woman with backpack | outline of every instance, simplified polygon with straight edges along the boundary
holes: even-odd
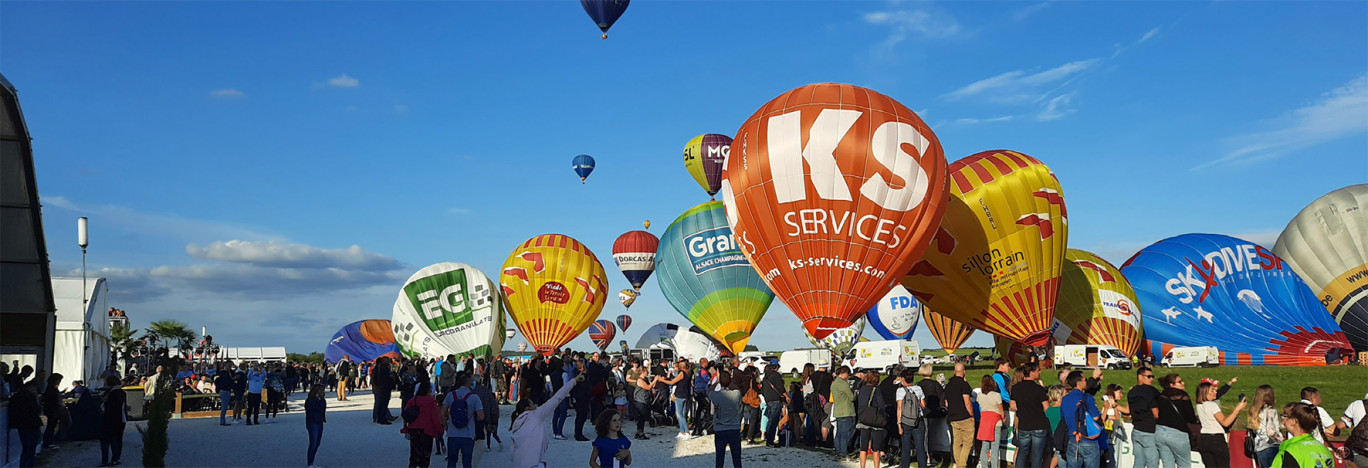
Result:
[[[513,468],[524,468],[545,467],[547,463],[546,454],[550,439],[550,419],[559,403],[569,396],[572,388],[582,383],[585,379],[585,375],[578,375],[571,383],[564,385],[542,405],[538,405],[532,398],[520,399],[511,418],[510,431],[513,447]]]
[[[431,385],[424,383],[416,388],[415,395],[405,407],[401,414],[404,424],[400,432],[408,435],[410,444],[409,467],[421,467],[425,468],[430,465],[434,438],[441,437],[445,428],[442,422],[442,408],[431,395]]]
[[[980,418],[976,438],[980,443],[979,465],[983,468],[996,468],[998,464],[999,441],[998,436],[1005,414],[996,380],[992,375],[986,375],[981,378],[980,391],[976,399],[980,410]]]
[[[691,397],[693,401],[693,423],[691,427],[691,437],[701,437],[712,431],[711,403],[708,396],[710,392],[711,382],[711,374],[707,366],[707,360],[702,359],[697,369],[691,370],[692,377],[691,382],[692,388]]]
[[[873,462],[876,468],[882,465],[882,458],[886,442],[887,428],[886,413],[886,403],[878,387],[880,380],[880,375],[878,371],[866,371],[862,379],[864,385],[859,388],[855,394],[856,414],[856,428],[859,432],[860,438],[860,448],[859,459],[861,468],[865,467],[867,457]]]
[[[1247,436],[1253,438],[1254,459],[1258,468],[1270,468],[1280,445],[1285,439],[1281,431],[1281,419],[1277,408],[1274,389],[1268,385],[1261,385],[1256,390],[1252,403],[1249,407],[1246,420]]]

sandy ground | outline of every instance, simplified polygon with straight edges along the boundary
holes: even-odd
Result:
[[[302,409],[303,393],[296,393],[290,402],[291,413],[281,413],[276,423],[248,426],[239,423],[228,427],[218,426],[218,418],[174,419],[170,422],[170,447],[166,457],[167,467],[249,467],[306,466],[307,437]],[[316,463],[320,467],[401,467],[407,464],[408,442],[399,431],[400,423],[384,426],[370,423],[370,411],[373,399],[367,390],[351,395],[348,402],[338,402],[330,394],[328,418]],[[651,441],[633,441],[634,467],[713,467],[713,437],[677,441],[674,428],[647,428]],[[775,467],[856,467],[854,462],[838,463],[831,454],[795,448],[772,449],[764,446],[743,445],[743,465]],[[98,441],[63,442],[59,448],[39,455],[39,467],[92,467],[101,463]],[[589,443],[573,441],[573,430],[567,427],[568,440],[552,440],[547,457],[552,467],[586,467],[592,450]],[[496,442],[488,452],[478,443],[475,458],[479,467],[507,467],[511,462],[511,440],[505,432],[512,406],[504,406],[500,432],[506,446],[501,450]],[[142,442],[135,426],[143,426],[143,421],[127,424],[122,466],[141,466]],[[434,455],[431,466],[446,466],[442,455]],[[391,400],[392,415],[399,416],[399,398]],[[587,423],[585,432],[593,432]]]

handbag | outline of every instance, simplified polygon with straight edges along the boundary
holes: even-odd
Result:
[[[1186,423],[1188,436],[1189,436],[1190,447],[1197,448],[1200,444],[1201,425],[1198,423],[1192,423]],[[1174,411],[1181,416],[1181,413],[1171,399],[1165,397],[1164,399],[1169,402],[1171,407],[1173,407]]]
[[[748,406],[754,408],[758,408],[760,405],[760,400],[758,394],[753,388],[749,388],[743,397],[741,401]]]
[[[881,408],[873,405],[874,399],[877,395],[878,389],[871,389],[869,401],[859,412],[858,419],[861,424],[875,428],[882,428],[886,426],[886,412]]]

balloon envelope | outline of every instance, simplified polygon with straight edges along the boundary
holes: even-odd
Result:
[[[619,292],[618,297],[620,301],[624,306],[625,309],[630,307],[634,302],[638,296],[637,292],[631,289],[624,289]]]
[[[657,251],[659,240],[652,234],[645,231],[630,231],[619,236],[614,243],[612,251],[614,261],[632,286],[638,291],[655,270]]]
[[[913,266],[903,281],[904,286],[935,311],[970,326],[1031,345],[1043,345],[1049,338],[1068,233],[1067,213],[1059,183],[1048,167],[1031,157],[1017,152],[1000,150],[979,153],[952,163],[950,167],[951,195],[944,217],[925,256]]]
[[[372,361],[383,356],[394,358],[400,358],[400,350],[394,339],[389,320],[365,320],[348,324],[334,334],[327,347],[324,354],[325,361],[329,363],[338,362],[344,355],[354,362],[361,362]]]
[[[1222,361],[1230,365],[1241,364],[1310,365],[1325,364],[1327,355],[1347,352],[1350,348],[1347,338],[1307,285],[1284,261],[1262,246],[1229,236],[1210,234],[1186,234],[1160,241],[1145,248],[1128,260],[1121,270],[1133,285],[1144,317],[1144,329],[1152,354],[1162,356],[1173,346],[1216,346],[1222,353]]]
[[[576,174],[580,177],[583,183],[587,177],[591,174],[595,166],[595,160],[591,156],[583,154],[575,156],[572,160],[572,168]]]
[[[755,328],[772,302],[774,296],[741,252],[726,219],[723,204],[715,201],[698,205],[679,216],[664,232],[658,255],[659,271],[658,282],[663,294],[677,312],[732,351],[742,352]]]
[[[1336,190],[1314,201],[1300,212],[1281,233],[1274,248],[1274,253],[1285,260],[1307,283],[1336,320],[1357,352],[1368,351],[1368,282],[1363,281],[1368,275],[1368,184],[1359,184]]]
[[[637,341],[636,348],[669,348],[674,349],[678,357],[683,357],[695,362],[700,358],[707,358],[711,361],[716,361],[721,355],[721,349],[707,334],[695,327],[687,328],[671,323],[659,323],[647,329]]]
[[[632,318],[627,315],[619,315],[616,319],[617,324],[625,333],[628,329],[632,323]]]
[[[600,314],[608,295],[606,274],[597,257],[583,244],[568,236],[556,234],[545,234],[530,239],[516,248],[504,263],[500,278],[500,286],[510,314],[519,330],[539,353],[547,356],[583,332]]]
[[[511,328],[507,329],[506,328],[505,337],[507,341],[507,339],[511,339],[515,336],[516,332],[516,329]]]
[[[480,270],[465,264],[446,262],[428,266],[413,274],[402,287],[393,307],[392,330],[401,351],[407,356],[440,357],[450,355],[489,356],[501,349],[505,339],[505,328],[503,303],[492,281]]]
[[[819,339],[808,333],[804,329],[804,334],[812,344],[826,349],[839,356],[845,357],[852,351],[855,344],[859,342],[867,321],[865,317],[860,317],[850,326],[834,331],[825,338]]]
[[[630,0],[581,0],[582,7],[602,32],[602,37],[606,39],[608,30],[620,17],[628,7]]]
[[[683,157],[686,168],[695,181],[711,196],[716,194],[721,189],[722,174],[726,160],[729,155],[732,138],[722,134],[704,134],[691,139],[686,145],[683,152]]]
[[[589,337],[600,350],[605,350],[616,335],[616,329],[611,321],[601,319],[594,322],[589,329]]]
[[[943,213],[948,194],[946,164],[940,143],[927,125],[911,110],[883,94],[850,85],[823,83],[796,88],[770,101],[751,116],[737,132],[733,146],[740,149],[737,156],[728,158],[722,188],[728,220],[745,255],[770,288],[803,323],[808,333],[819,338],[851,325],[892,288],[924,250]]]
[[[974,328],[935,312],[923,306],[924,316],[924,321],[933,336],[941,346],[948,354],[952,354],[967,341],[974,332]]]
[[[896,285],[882,300],[869,310],[866,316],[870,327],[883,338],[887,340],[898,340],[911,339],[922,316],[922,306],[902,285]]]
[[[1053,329],[1051,333],[1057,343],[1072,344],[1093,344],[1114,346],[1129,357],[1139,351],[1143,335],[1140,307],[1133,288],[1127,278],[1112,264],[1092,253],[1077,249],[1068,249],[1061,279]]]

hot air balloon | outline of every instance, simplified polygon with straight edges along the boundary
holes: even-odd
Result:
[[[625,333],[628,329],[632,323],[632,318],[627,315],[619,315],[616,319],[617,324]]]
[[[721,348],[704,332],[696,327],[685,328],[672,323],[659,323],[647,329],[638,340],[636,348],[669,348],[674,350],[677,356],[696,362],[700,358],[705,358],[715,362],[721,355]]]
[[[333,335],[325,350],[324,358],[327,363],[337,363],[344,355],[356,362],[372,361],[384,355],[396,359],[400,357],[400,350],[395,341],[389,320],[363,320],[346,325]]]
[[[645,231],[630,231],[619,236],[614,243],[612,253],[614,261],[633,287],[635,291],[639,293],[641,287],[651,275],[655,268],[655,263],[659,241],[653,234]]]
[[[593,157],[585,154],[576,155],[572,160],[572,168],[581,179],[582,183],[583,184],[587,178],[593,171],[595,167],[595,161]]]
[[[737,132],[733,146],[740,149],[737,157],[728,158],[721,191],[736,242],[769,287],[803,323],[808,333],[820,339],[852,324],[889,291],[923,253],[944,211],[948,181],[943,151],[937,138],[915,113],[896,101],[874,91],[849,85],[825,83],[796,88],[770,101],[747,120]]]
[[[1186,234],[1163,240],[1144,248],[1124,264],[1121,271],[1131,281],[1144,316],[1144,330],[1149,349],[1155,356],[1163,356],[1173,346],[1215,346],[1222,352],[1222,362],[1232,365],[1324,365],[1328,356],[1348,354],[1351,349],[1348,339],[1302,279],[1284,261],[1262,246],[1229,236],[1210,234]]]
[[[1303,209],[1288,225],[1279,237],[1273,251],[1304,279],[1339,324],[1355,350],[1362,352],[1368,351],[1368,288],[1363,280],[1368,277],[1368,183],[1341,188],[1319,198]]]
[[[743,352],[752,332],[772,302],[774,296],[742,254],[727,224],[723,204],[715,201],[699,205],[683,213],[665,231],[658,255],[660,270],[658,282],[663,294],[676,311],[733,352]]]
[[[517,329],[512,328],[508,328],[505,332],[505,336],[506,340],[511,339],[515,336],[516,330]]]
[[[643,226],[645,229],[649,229],[651,225],[651,221],[649,220],[644,220],[643,222]]]
[[[952,354],[967,341],[974,332],[974,328],[935,312],[923,306],[924,316],[924,322],[931,333],[947,354]]]
[[[623,304],[625,309],[628,309],[633,304],[637,297],[639,293],[631,289],[624,289],[619,292],[619,301]]]
[[[683,152],[684,163],[689,173],[698,184],[711,196],[715,195],[721,188],[722,174],[730,149],[732,138],[722,134],[704,134],[693,138],[686,145]]]
[[[951,194],[944,217],[924,257],[913,266],[903,281],[904,286],[936,312],[971,326],[1033,346],[1044,345],[1049,338],[1068,232],[1067,215],[1060,185],[1050,169],[1032,157],[1013,151],[1000,150],[979,153],[951,163]]]
[[[1135,355],[1140,347],[1142,338],[1141,311],[1134,291],[1129,281],[1117,268],[1105,260],[1089,252],[1076,249],[1068,249],[1060,283],[1052,333],[1056,343],[1112,345],[1127,355]]]
[[[911,339],[916,327],[922,316],[922,306],[902,285],[896,285],[884,298],[867,312],[866,317],[871,327],[882,337],[887,340],[900,340]]]
[[[628,7],[630,0],[581,0],[581,5],[602,32],[602,39],[606,39],[608,30],[620,17]]]
[[[611,344],[612,340],[616,335],[616,329],[611,321],[602,319],[594,322],[589,329],[589,336],[592,341],[601,351],[605,350]]]
[[[852,325],[835,331],[829,334],[826,338],[818,339],[804,329],[804,334],[813,345],[824,348],[841,357],[848,357],[854,346],[859,342],[867,322],[866,318],[862,316],[855,321]]]
[[[413,274],[404,284],[393,307],[392,330],[401,351],[408,356],[438,357],[450,355],[484,357],[501,350],[505,339],[505,329],[503,303],[492,281],[480,270],[465,264],[448,262],[431,265]]]
[[[601,263],[587,247],[573,238],[557,234],[545,234],[530,239],[515,249],[504,263],[500,279],[500,285],[511,316],[520,331],[540,354],[549,355],[584,331],[599,315],[606,301],[608,282]]]

